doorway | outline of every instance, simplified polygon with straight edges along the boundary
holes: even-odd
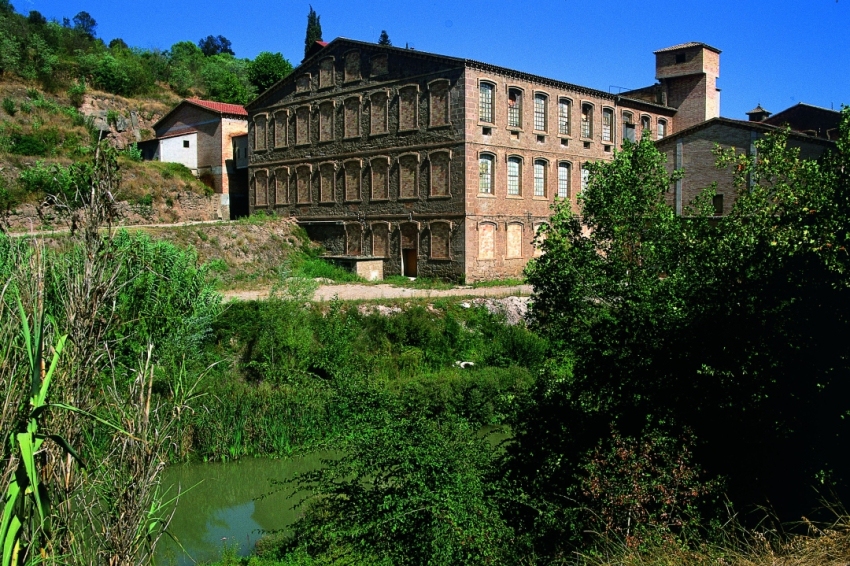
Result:
[[[414,224],[407,224],[402,226],[401,231],[402,272],[405,277],[417,277],[418,243],[418,227]]]

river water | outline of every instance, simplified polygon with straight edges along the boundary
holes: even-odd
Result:
[[[248,458],[226,463],[194,463],[171,466],[164,472],[163,485],[173,497],[179,485],[182,494],[169,530],[176,537],[183,548],[165,535],[157,547],[157,564],[186,566],[219,558],[224,545],[237,549],[238,555],[248,555],[263,531],[286,529],[298,518],[298,510],[292,508],[307,494],[272,485],[271,480],[287,480],[299,473],[318,469],[322,459],[332,457],[332,453],[322,452],[280,460]],[[257,498],[274,491],[262,499]]]

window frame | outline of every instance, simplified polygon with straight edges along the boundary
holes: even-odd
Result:
[[[302,147],[312,144],[311,133],[312,111],[311,105],[299,105],[295,110],[295,147]],[[299,114],[302,110],[306,112],[306,141],[299,141]]]
[[[329,56],[319,60],[319,90],[333,87],[335,84],[336,75],[335,60],[335,56]],[[323,80],[324,73],[328,70],[323,68],[323,63],[328,61],[330,62],[329,84],[325,84]]]
[[[369,160],[370,186],[370,202],[385,202],[390,200],[390,157],[385,155],[371,157]],[[374,163],[377,162],[382,162],[385,167],[385,178],[384,187],[385,197],[375,197],[375,174]]]
[[[547,200],[549,195],[548,186],[549,174],[548,176],[549,160],[539,157],[533,159],[532,168],[534,184],[533,183],[532,198],[540,200]],[[538,166],[541,166],[542,178],[539,180],[543,183],[540,187],[542,190],[542,194],[538,194]]]
[[[369,231],[371,235],[370,257],[387,258],[391,257],[391,224],[387,221],[374,221],[369,224]],[[375,255],[375,242],[376,228],[380,227],[386,230],[386,250],[384,255]]]
[[[336,137],[335,135],[336,111],[336,100],[323,100],[318,105],[318,115],[319,119],[318,130],[318,143],[325,143],[334,141]],[[323,138],[323,118],[322,109],[330,106],[330,122],[329,126],[330,130],[330,138]]]
[[[656,122],[656,138],[659,140],[663,139],[668,136],[667,130],[668,122],[665,118],[659,118]],[[661,132],[663,128],[663,133]]]
[[[428,198],[434,198],[438,199],[445,198],[451,198],[451,170],[452,154],[451,150],[443,149],[438,149],[428,153],[427,158],[429,163]],[[446,194],[435,194],[434,189],[434,164],[433,157],[439,155],[446,155],[446,160],[447,168],[446,172],[447,180]]]
[[[268,208],[269,206],[268,192],[269,180],[269,174],[268,169],[263,168],[253,170],[252,178],[254,191],[254,208]],[[259,203],[257,197],[259,193],[258,188],[258,177],[264,179],[264,203]]]
[[[484,125],[495,125],[495,99],[496,85],[493,81],[487,80],[479,80],[478,87],[479,104],[478,107],[478,123]],[[489,113],[489,120],[484,119],[482,116],[482,107],[484,104],[484,99],[482,90],[485,86],[490,88]]]
[[[383,76],[389,74],[389,57],[387,53],[378,53],[370,56],[369,60],[370,66],[369,71],[370,77]],[[380,73],[375,73],[374,61],[382,58],[386,59],[386,66],[385,71]]]
[[[479,185],[478,196],[491,197],[495,197],[495,169],[496,155],[491,152],[483,151],[485,152],[479,152],[478,156],[479,170]],[[481,181],[482,173],[481,164],[486,161],[489,162],[490,171],[489,172],[489,190],[485,192],[481,190]]]
[[[451,107],[450,98],[451,100],[451,81],[446,78],[438,78],[427,82],[428,92],[428,106],[429,110],[428,123],[428,128],[438,128],[451,127],[452,123],[450,111]],[[434,120],[435,115],[434,110],[435,106],[434,93],[436,85],[445,85],[445,113],[446,119],[445,123],[437,124]]]
[[[313,204],[312,195],[312,188],[313,168],[312,164],[300,164],[295,166],[296,188],[296,205]],[[307,183],[306,192],[307,200],[302,200],[301,195],[298,189],[299,172],[306,169],[307,173]]]
[[[289,167],[283,166],[274,169],[273,174],[275,181],[275,205],[284,205],[290,203],[289,184]],[[279,200],[278,196],[282,193],[284,198]]]
[[[640,115],[641,137],[642,140],[645,131],[648,132],[649,139],[652,139],[652,117],[648,114],[643,113]],[[644,120],[648,124],[648,128],[644,128]]]
[[[347,96],[343,101],[343,140],[347,140],[358,139],[362,137],[362,97],[359,95]],[[357,105],[357,110],[356,112],[357,118],[355,122],[356,126],[356,132],[352,135],[348,135],[346,128],[347,121],[346,118],[346,113],[349,101],[356,101]]]
[[[344,52],[343,55],[343,84],[352,83],[362,80],[362,57],[359,49],[352,49]],[[349,55],[354,55],[358,58],[357,71],[357,77],[349,76],[349,70],[348,63]]]
[[[453,222],[446,220],[435,220],[428,223],[429,241],[429,260],[440,261],[452,261],[451,245]],[[434,227],[439,226],[445,227],[446,233],[446,256],[434,256]]]
[[[254,116],[252,121],[253,127],[253,151],[257,152],[262,151],[267,151],[267,138],[268,116],[266,113],[261,113]],[[262,127],[261,132],[258,132],[259,122],[262,121]],[[262,139],[262,146],[258,146],[258,140]]]
[[[525,257],[523,248],[524,222],[514,220],[506,222],[505,233],[506,233],[505,244],[505,259],[521,259]],[[519,255],[509,255],[510,248],[509,241],[511,232],[511,228],[516,226],[519,227],[520,236]]]
[[[275,149],[288,147],[288,135],[289,113],[289,108],[274,111],[272,114],[272,122],[274,125],[273,146]],[[283,117],[282,121],[279,117]],[[278,125],[282,123],[282,127]]]
[[[572,173],[572,162],[564,160],[560,160],[557,165],[558,169],[558,185],[556,195],[557,198],[563,200],[570,200],[572,193],[571,187]],[[566,169],[566,179],[565,196],[561,196],[561,170]]]
[[[369,117],[370,121],[370,136],[378,136],[390,134],[389,127],[389,117],[390,95],[389,90],[383,89],[371,93],[368,95],[370,107]],[[374,117],[376,116],[374,106],[374,98],[383,96],[384,100],[383,117],[384,127],[383,131],[375,131],[374,126]]]
[[[522,156],[520,155],[511,154],[506,156],[507,171],[506,174],[506,198],[510,198],[523,199],[523,164],[524,160]],[[511,193],[511,163],[517,163],[517,173],[516,177],[517,193]]]
[[[477,223],[476,230],[476,236],[478,240],[478,246],[477,261],[492,261],[496,260],[496,234],[498,231],[498,223],[491,220],[484,220]],[[481,250],[482,252],[482,240],[481,236],[482,232],[482,226],[492,226],[492,245],[490,249],[492,255],[489,257],[482,257]]]
[[[601,139],[603,143],[611,144],[615,143],[616,137],[616,116],[614,108],[606,106],[602,106],[602,126]],[[608,138],[605,137],[605,133],[606,123],[605,125],[606,114],[610,119]]]
[[[506,106],[507,118],[507,129],[513,131],[523,131],[523,114],[524,96],[525,92],[523,88],[517,86],[507,85],[507,92]],[[512,91],[518,94],[518,107],[514,114],[517,119],[517,123],[513,125],[511,120],[512,116],[512,108],[510,105]]]
[[[549,94],[543,91],[534,91],[533,96],[533,112],[532,129],[533,133],[548,134],[548,120],[549,116],[548,107],[548,103],[550,98]],[[542,101],[542,129],[538,128],[538,118],[540,114],[538,107],[538,101]]]
[[[319,173],[319,195],[318,204],[334,204],[336,201],[336,190],[337,162],[329,161],[320,163],[317,168]],[[329,167],[331,171],[330,199],[323,198],[324,194],[324,173]]]
[[[398,197],[399,201],[411,201],[419,199],[420,187],[419,188],[421,159],[419,152],[411,152],[399,155],[396,160],[397,161],[399,178]],[[406,160],[409,159],[413,161],[414,165],[413,170],[414,174],[413,185],[413,195],[407,196],[402,194],[402,159]]]
[[[572,104],[572,99],[568,97],[558,97],[558,135],[562,137],[571,137]],[[566,119],[564,122],[561,110],[563,104],[567,108]],[[561,126],[566,125],[565,132],[563,127]]]
[[[418,131],[419,127],[418,113],[419,111],[419,98],[420,88],[418,83],[414,83],[398,87],[397,91],[399,100],[398,109],[398,132],[405,132]],[[402,127],[402,95],[403,91],[413,91],[413,128]]]
[[[357,158],[344,160],[342,164],[343,174],[343,202],[362,202],[362,176],[363,164],[361,159]],[[357,193],[356,198],[349,198],[349,189],[348,182],[349,178],[348,171],[349,165],[353,165],[355,163],[358,171],[357,180]]]
[[[595,104],[588,101],[582,101],[581,105],[580,128],[581,126],[580,137],[583,140],[593,140],[594,134]],[[585,108],[589,109],[589,113],[585,113]],[[583,119],[585,115],[589,116],[587,120]],[[585,128],[585,124],[587,124],[587,128]]]

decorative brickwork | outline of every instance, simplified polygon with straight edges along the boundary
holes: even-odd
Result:
[[[451,226],[449,222],[441,221],[435,221],[430,223],[430,255],[431,259],[450,259],[450,244]]]

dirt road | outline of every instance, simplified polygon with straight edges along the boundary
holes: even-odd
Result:
[[[443,290],[429,289],[418,289],[394,286],[387,284],[368,285],[356,284],[340,284],[336,285],[321,285],[317,290],[314,296],[315,301],[328,301],[336,297],[341,300],[363,300],[413,298],[466,297],[498,297],[531,295],[532,289],[530,285],[473,288],[466,286]],[[268,297],[269,288],[253,290],[234,290],[221,292],[226,301],[241,300],[261,300]]]

